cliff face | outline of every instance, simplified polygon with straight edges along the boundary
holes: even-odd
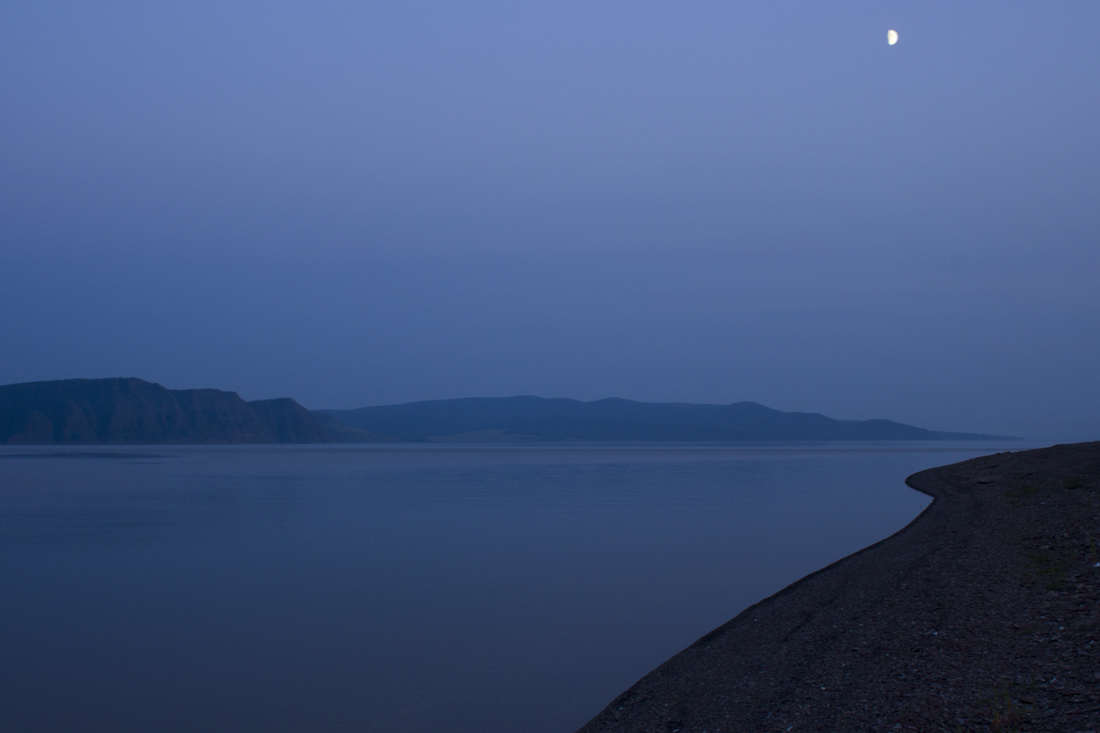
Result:
[[[79,379],[0,386],[0,443],[46,444],[55,443],[307,443],[358,442],[368,439],[355,430],[330,430],[308,410],[289,398],[248,403],[235,393],[211,389],[173,390],[135,378],[113,379]]]
[[[333,434],[308,410],[291,398],[278,398],[247,403],[273,434],[277,443],[315,443],[338,442]]]

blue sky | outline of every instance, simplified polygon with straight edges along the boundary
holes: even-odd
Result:
[[[1100,174],[1100,6],[1093,2],[771,2],[317,2],[9,3],[0,15],[0,382],[128,375],[179,388],[209,386],[238,390],[247,399],[291,395],[310,407],[347,407],[434,398],[523,394],[705,402],[749,401],[848,418],[884,417],[929,427],[1072,439],[1099,438]]]

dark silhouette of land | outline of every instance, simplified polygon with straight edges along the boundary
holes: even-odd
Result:
[[[721,405],[643,403],[611,398],[593,402],[532,397],[454,399],[345,410],[310,411],[288,397],[247,402],[234,392],[211,389],[175,390],[134,378],[60,380],[0,386],[0,443],[44,444],[59,443],[281,443],[591,441],[670,441],[674,442],[952,440],[1004,439],[1000,436],[931,431],[886,420],[839,421],[819,414],[781,412],[750,402]]]
[[[430,401],[346,410],[326,410],[320,411],[365,432],[388,435],[402,441],[492,442],[529,440],[540,441],[660,441],[691,442],[788,441],[973,440],[1006,439],[1002,436],[933,431],[885,420],[836,420],[820,414],[782,412],[751,402],[717,405],[677,403],[645,403],[613,398],[591,402],[523,396],[507,398],[476,398]]]
[[[808,733],[922,731],[1093,731],[1100,720],[1100,567],[1096,539],[1100,534],[1100,441],[988,456],[914,474],[906,482],[936,500],[904,530],[801,580],[738,615],[644,677],[581,729],[581,733],[802,731]]]
[[[313,443],[364,442],[380,438],[349,427],[328,416],[315,414],[288,398],[247,402],[235,393],[211,389],[173,390],[135,378],[77,379],[0,386],[0,443],[44,444],[63,443]]]

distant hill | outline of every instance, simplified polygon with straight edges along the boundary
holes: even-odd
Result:
[[[916,441],[1005,439],[1001,436],[933,431],[885,420],[836,420],[817,413],[791,413],[778,411],[753,402],[718,405],[675,403],[645,403],[613,398],[591,402],[525,396],[506,398],[476,398],[430,401],[355,409],[321,411],[354,428],[411,442],[432,441],[498,442],[503,441],[702,441],[725,442],[756,441],[870,441],[893,440]]]
[[[645,403],[613,398],[590,402],[532,397],[454,399],[345,410],[310,411],[289,398],[247,402],[235,393],[212,389],[174,390],[135,378],[78,379],[0,386],[0,444],[107,443],[352,443],[375,442],[647,441],[698,442],[896,440],[918,441],[1004,439],[1000,436],[931,431],[885,420],[845,421],[811,413],[785,413],[750,402],[721,405],[673,403]]]
[[[112,379],[78,379],[0,386],[0,443],[44,444],[61,443],[326,443],[386,440],[385,436],[371,436],[327,416],[315,414],[288,398],[247,402],[235,393],[211,389],[173,390],[135,378]]]

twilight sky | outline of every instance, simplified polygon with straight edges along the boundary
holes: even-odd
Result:
[[[0,15],[0,383],[75,377],[138,376],[174,388],[219,387],[252,399],[289,395],[310,407],[351,407],[435,398],[528,395],[726,403],[741,400],[844,418],[884,417],[935,429],[1012,433],[1043,439],[1100,439],[1100,4],[1092,0],[1040,3],[1031,0],[880,2],[690,1],[402,2],[66,1],[4,4]]]

